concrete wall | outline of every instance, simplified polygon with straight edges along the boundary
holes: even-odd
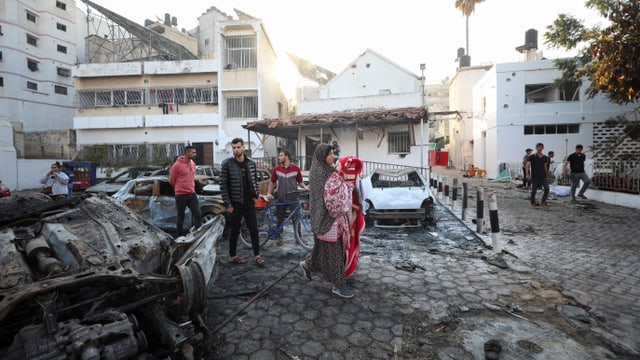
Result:
[[[40,182],[40,178],[50,171],[50,166],[57,161],[62,161],[67,159],[18,159],[16,163],[18,178],[18,183],[15,190],[20,191],[24,190],[41,189],[42,185]]]
[[[379,95],[362,96],[343,98],[323,99],[298,103],[296,110],[296,115],[327,113],[353,110],[388,109],[408,107],[417,107],[422,106],[423,99],[420,93],[407,93],[403,94]]]

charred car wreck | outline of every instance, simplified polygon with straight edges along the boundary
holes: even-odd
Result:
[[[105,196],[92,196],[79,200],[52,201],[45,195],[35,193],[0,199],[0,264],[3,270],[0,279],[0,359],[119,359],[192,358],[197,355],[198,343],[204,339],[207,330],[200,316],[204,305],[207,284],[212,279],[216,256],[215,246],[224,228],[224,217],[217,216],[189,235],[175,239]]]

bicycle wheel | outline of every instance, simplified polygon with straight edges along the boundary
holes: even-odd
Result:
[[[311,225],[310,220],[307,216],[306,218],[302,212],[293,220],[294,234],[297,241],[304,247],[308,249],[312,249],[314,245],[314,236],[311,230]]]
[[[269,235],[268,230],[272,227],[270,217],[265,216],[266,211],[262,210],[257,210],[256,215],[258,226],[259,245],[262,246],[269,240]],[[240,232],[238,238],[248,247],[252,247],[250,233],[244,218],[243,218],[241,223]]]

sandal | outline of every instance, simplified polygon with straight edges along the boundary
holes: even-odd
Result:
[[[263,267],[265,266],[265,262],[264,258],[260,255],[256,255],[258,256],[255,256],[255,261],[256,265],[261,266],[259,267]]]
[[[229,263],[236,264],[243,264],[247,262],[247,260],[241,257],[236,255],[237,256],[230,257],[229,259]]]

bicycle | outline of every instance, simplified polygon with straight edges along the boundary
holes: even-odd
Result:
[[[304,204],[308,205],[308,203],[304,203],[300,200],[280,202],[272,202],[267,204],[264,209],[259,211],[263,213],[259,222],[259,229],[260,245],[263,246],[269,239],[277,239],[283,232],[285,226],[291,221],[293,228],[293,233],[296,240],[304,247],[308,249],[313,249],[314,239],[311,229],[310,217],[305,208]],[[277,218],[275,209],[280,206],[295,205],[295,207],[284,220],[280,226],[277,226]],[[240,239],[247,246],[251,247],[251,240],[246,227],[240,231],[242,232]],[[265,201],[267,197],[261,196]]]

